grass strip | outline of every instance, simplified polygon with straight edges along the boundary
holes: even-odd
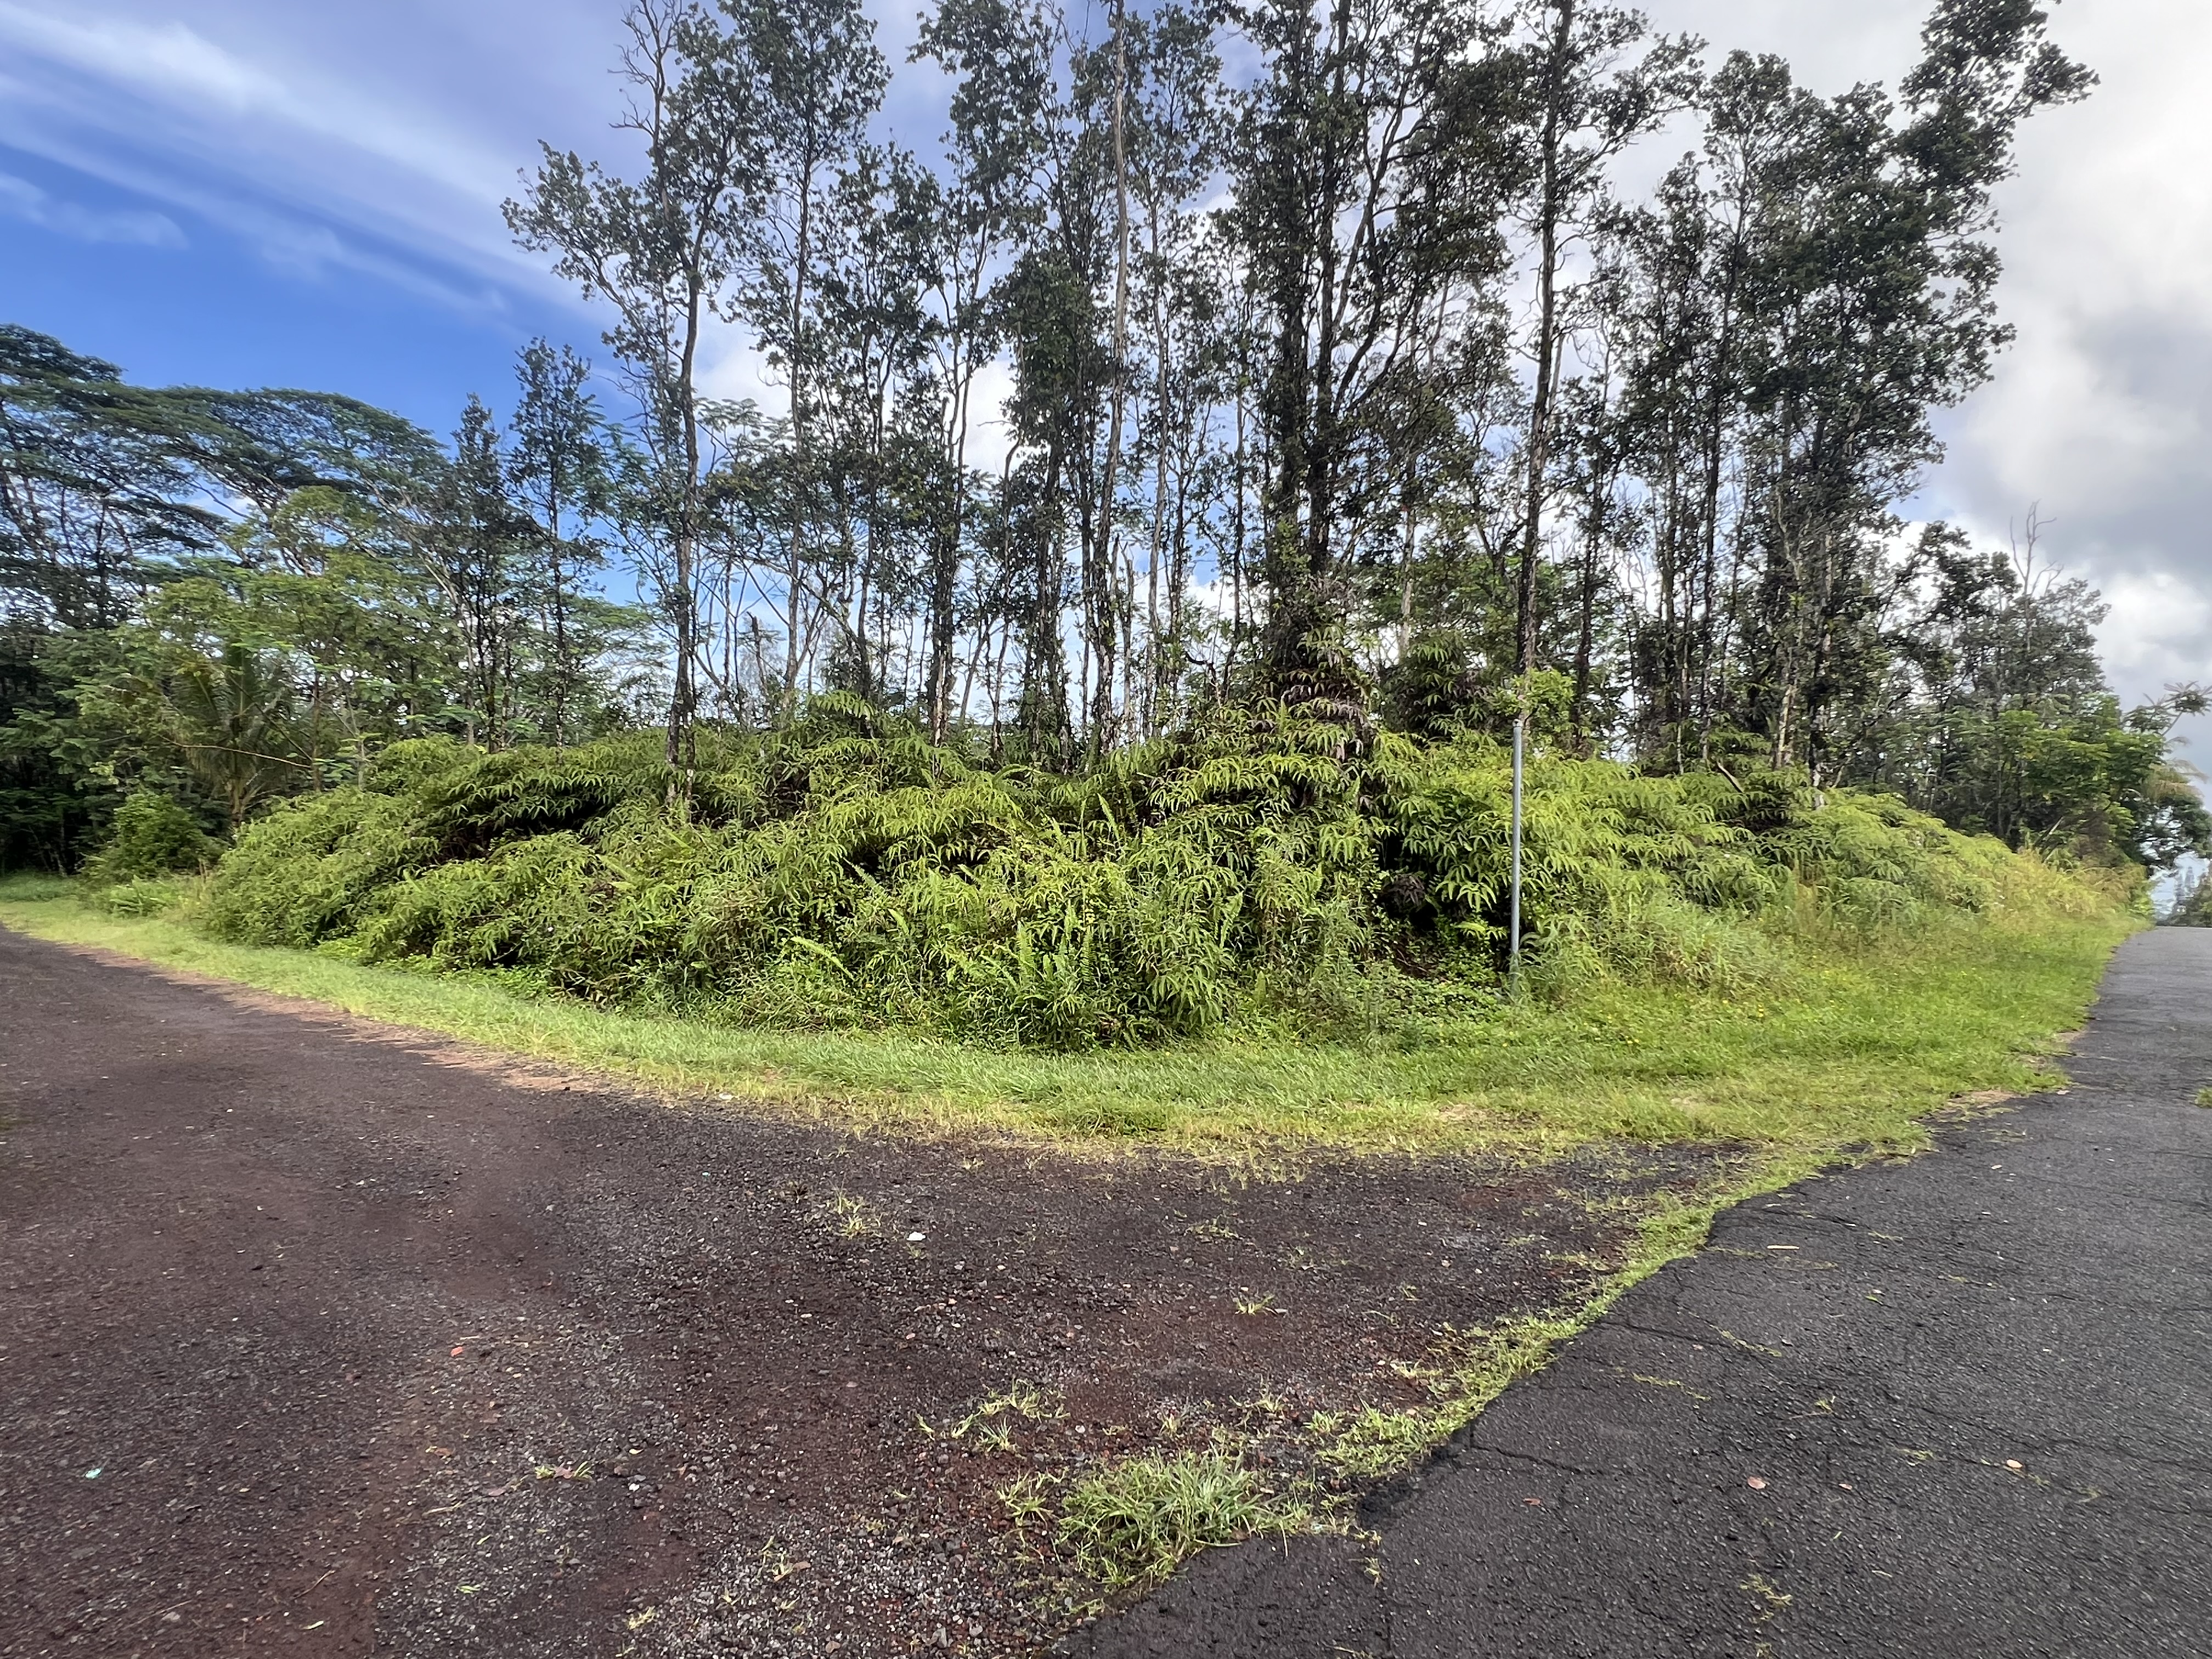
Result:
[[[2123,915],[1956,919],[1904,935],[1793,938],[1790,982],[1755,997],[1611,984],[1560,1005],[1516,1003],[1413,1042],[1302,1045],[1246,1037],[1137,1051],[996,1052],[900,1033],[782,1031],[594,1006],[479,980],[368,966],[319,953],[224,944],[174,916],[119,917],[87,905],[62,883],[0,882],[0,923],[39,938],[114,953],[562,1066],[611,1074],[672,1093],[742,1100],[866,1127],[1006,1133],[1074,1144],[1139,1139],[1202,1154],[1243,1155],[1274,1149],[1552,1153],[1602,1141],[1731,1141],[1781,1152],[1907,1151],[1925,1143],[1919,1119],[1954,1096],[1982,1091],[2028,1091],[2049,1085],[2053,1035],[2079,1024],[2112,947],[2136,924]]]

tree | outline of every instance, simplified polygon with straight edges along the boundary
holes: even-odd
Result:
[[[2192,878],[2184,879],[2177,888],[2172,907],[2165,919],[2167,925],[2206,927],[2212,927],[2212,878],[2201,867]]]
[[[855,0],[722,0],[738,26],[744,52],[760,85],[763,157],[769,180],[744,293],[744,308],[787,378],[792,453],[787,472],[786,565],[782,592],[785,631],[781,702],[787,714],[819,608],[810,576],[821,475],[815,441],[822,359],[828,349],[819,313],[830,252],[854,231],[839,210],[866,207],[834,185],[856,164],[868,121],[881,104],[889,71],[872,40],[873,26]]]
[[[1538,666],[1537,586],[1547,507],[1552,494],[1555,416],[1568,335],[1561,267],[1569,243],[1598,220],[1607,195],[1607,168],[1631,143],[1654,130],[1693,94],[1695,43],[1686,40],[1657,41],[1640,59],[1622,65],[1621,56],[1644,39],[1645,22],[1638,13],[1569,0],[1534,0],[1538,40],[1526,52],[1525,83],[1521,90],[1529,134],[1532,184],[1520,208],[1534,244],[1535,313],[1528,352],[1534,378],[1523,447],[1525,481],[1515,595],[1516,669],[1524,676]]]
[[[125,620],[144,588],[149,562],[172,550],[206,546],[220,530],[221,515],[192,498],[198,479],[184,451],[190,404],[174,394],[127,386],[116,366],[70,351],[50,337],[9,324],[0,327],[0,586],[50,624],[65,629],[112,628]]]
[[[471,396],[453,438],[454,456],[443,475],[424,532],[425,566],[441,591],[463,648],[460,716],[465,742],[481,742],[495,751],[509,746],[517,734],[518,669],[526,614],[521,557],[536,526],[519,512],[507,492],[507,465],[495,419],[479,398]]]
[[[1863,86],[1829,102],[1771,176],[1776,197],[1753,278],[1762,298],[1746,399],[1753,422],[1746,461],[1760,571],[1746,641],[1757,654],[1748,712],[1767,735],[1774,764],[1806,763],[1818,781],[1830,758],[1829,708],[1850,695],[1868,656],[1874,550],[1889,530],[1888,513],[1940,454],[1930,417],[1981,383],[2008,333],[1995,317],[1994,188],[2009,175],[2018,123],[2040,107],[2083,96],[2092,79],[2044,40],[2045,15],[2027,0],[1940,0],[1923,34],[1923,60],[1904,81],[1901,108]]]
[[[514,445],[507,463],[510,485],[533,518],[535,550],[544,562],[532,589],[541,611],[547,640],[542,690],[548,733],[556,747],[568,743],[574,735],[574,702],[587,686],[588,640],[577,628],[580,582],[605,562],[600,545],[583,527],[610,500],[611,481],[598,404],[587,387],[591,366],[566,346],[556,349],[541,337],[522,349],[516,364],[520,398],[509,426]]]
[[[1345,708],[1354,692],[1329,641],[1349,608],[1346,580],[1359,538],[1409,461],[1389,443],[1394,388],[1437,363],[1440,318],[1457,305],[1479,309],[1507,267],[1498,211],[1516,182],[1516,157],[1498,143],[1510,100],[1497,58],[1481,49],[1496,36],[1494,21],[1464,0],[1416,0],[1407,6],[1333,7],[1322,17],[1299,0],[1273,0],[1253,9],[1246,26],[1263,59],[1260,80],[1241,102],[1229,225],[1257,297],[1267,356],[1257,396],[1260,438],[1269,464],[1260,489],[1260,580],[1267,605],[1264,648],[1270,682],[1294,697]]]
[[[935,63],[952,81],[937,270],[933,281],[939,465],[927,580],[925,704],[931,737],[942,739],[951,720],[959,578],[967,531],[974,386],[1000,344],[1001,262],[1037,228],[1043,211],[1038,181],[1054,140],[1053,70],[1056,16],[1032,0],[943,0],[919,33],[912,58]],[[1027,623],[1031,654],[1043,643],[1038,615]],[[1057,637],[1060,608],[1057,582],[1051,587],[1052,634]],[[1042,581],[1032,605],[1043,603]]]
[[[292,793],[311,765],[298,740],[293,690],[276,659],[246,647],[231,644],[213,659],[192,656],[184,660],[160,692],[172,738],[191,770],[222,808],[233,836],[264,800]]]
[[[650,529],[641,573],[672,635],[672,684],[666,726],[666,757],[684,793],[696,757],[692,728],[698,704],[698,563],[705,509],[701,488],[710,461],[699,383],[701,348],[710,327],[733,303],[732,290],[752,246],[773,141],[755,70],[741,40],[693,0],[635,0],[623,21],[629,41],[620,62],[630,102],[618,126],[644,143],[644,168],[634,181],[547,145],[525,196],[507,204],[507,224],[526,248],[554,254],[556,271],[613,308],[617,319],[604,337],[628,372],[649,468],[629,508],[634,520]]]

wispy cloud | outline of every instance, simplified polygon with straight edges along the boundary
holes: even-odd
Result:
[[[87,15],[75,6],[67,18],[7,0],[0,0],[0,37],[20,52],[117,88],[130,89],[189,118],[218,117],[234,136],[249,128],[326,140],[469,197],[496,198],[512,174],[512,161],[483,146],[431,112],[363,94],[353,82],[261,64],[213,42],[182,22],[149,23],[119,16]]]
[[[309,51],[305,69],[257,31],[246,47],[223,44],[182,21],[133,17],[114,7],[0,0],[0,143],[79,170],[238,234],[278,269],[308,276],[344,269],[374,275],[438,302],[477,307],[501,287],[544,285],[542,272],[510,246],[497,208],[528,148],[483,134],[356,60],[342,76]]]
[[[131,244],[180,249],[187,245],[185,234],[173,220],[156,211],[136,210],[103,210],[56,198],[39,186],[12,173],[0,173],[0,215],[27,222],[62,235],[89,242]]]

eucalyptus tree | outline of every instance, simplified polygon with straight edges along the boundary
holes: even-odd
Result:
[[[1498,213],[1513,179],[1512,157],[1498,142],[1508,101],[1492,52],[1499,21],[1474,0],[1415,0],[1315,9],[1298,0],[1269,0],[1251,9],[1244,26],[1262,58],[1259,76],[1241,102],[1227,223],[1255,293],[1268,356],[1255,403],[1268,468],[1260,489],[1260,580],[1267,605],[1263,647],[1268,679],[1285,693],[1347,707],[1342,649],[1327,642],[1349,610],[1348,579],[1359,539],[1387,501],[1392,522],[1407,455],[1385,441],[1399,383],[1438,360],[1436,314],[1452,301],[1491,292],[1504,271]]]
[[[852,233],[840,210],[856,202],[837,185],[854,167],[888,82],[888,65],[873,40],[874,26],[857,0],[720,0],[734,21],[759,90],[768,186],[744,289],[744,312],[787,384],[790,459],[782,596],[785,626],[781,695],[787,708],[796,693],[806,647],[822,619],[810,570],[821,486],[816,439],[821,361],[828,348],[820,309],[823,284],[839,245]]]
[[[523,349],[517,359],[518,401],[510,424],[509,482],[516,499],[532,516],[542,568],[531,586],[542,610],[546,635],[543,691],[547,734],[557,747],[571,739],[572,704],[588,683],[589,635],[580,635],[577,622],[580,586],[604,562],[604,554],[588,524],[609,501],[610,478],[599,406],[588,387],[590,365],[568,347],[555,348],[541,337]]]
[[[865,145],[839,180],[839,222],[848,228],[839,254],[822,277],[823,352],[818,369],[823,486],[829,498],[832,526],[819,599],[833,623],[830,678],[875,702],[889,694],[894,617],[915,604],[927,562],[939,416],[928,373],[939,323],[925,303],[929,284],[938,276],[944,196],[936,179],[897,146]]]
[[[1219,324],[1224,307],[1216,286],[1226,273],[1209,252],[1201,194],[1218,172],[1228,118],[1219,49],[1207,17],[1172,2],[1137,20],[1121,17],[1115,46],[1122,118],[1121,195],[1133,197],[1143,243],[1134,259],[1134,283],[1145,309],[1152,360],[1148,404],[1138,422],[1139,448],[1149,453],[1152,473],[1145,538],[1145,645],[1133,719],[1135,730],[1150,736],[1162,724],[1164,692],[1170,692],[1182,669],[1184,595],[1188,584],[1190,497],[1207,453],[1206,412],[1224,393]]]
[[[1062,636],[1067,586],[1067,538],[1074,527],[1086,559],[1092,546],[1095,503],[1088,489],[1109,364],[1097,291],[1085,272],[1071,268],[1065,246],[1041,246],[1024,253],[1005,279],[1000,312],[1008,338],[1014,383],[1005,409],[1018,460],[1009,465],[1002,489],[1001,528],[1010,550],[1025,550],[1026,575],[1018,629],[1024,654],[1018,713],[1027,752],[1037,763],[1072,759],[1077,727],[1069,702],[1071,684],[1080,697],[1087,689],[1091,668],[1091,610],[1084,611],[1084,662],[1071,676]]]
[[[1746,624],[1754,651],[1745,711],[1765,735],[1772,763],[1808,765],[1818,781],[1830,759],[1829,706],[1857,695],[1881,651],[1867,629],[1881,611],[1879,562],[1893,512],[1941,453],[1932,416],[1982,383],[2009,331],[1996,317],[1995,187],[2011,174],[2017,125],[2038,109],[2084,95],[2092,79],[2045,39],[2045,16],[2030,0],[1940,0],[1923,33],[1923,60],[1902,82],[1900,103],[1864,87],[1827,102],[1820,121],[1777,170],[1776,201],[1753,274],[1762,304],[1745,399],[1749,422],[1745,466],[1756,512],[1748,530],[1762,562]]]
[[[1043,219],[1042,179],[1054,139],[1054,62],[1060,23],[1057,11],[1039,0],[945,0],[922,25],[911,56],[935,64],[952,81],[942,179],[941,241],[933,283],[939,474],[927,581],[925,705],[930,733],[941,738],[952,718],[959,581],[967,538],[971,471],[968,458],[977,379],[1000,347],[1000,288]],[[1042,641],[1041,617],[1030,617],[1028,642],[1033,653]],[[1050,627],[1056,635],[1060,612],[1055,599]]]
[[[1067,461],[1077,541],[1078,627],[1082,648],[1076,681],[1083,705],[1085,758],[1094,764],[1117,743],[1121,702],[1115,686],[1126,663],[1132,582],[1125,577],[1121,492],[1129,400],[1128,346],[1132,237],[1128,161],[1129,24],[1126,5],[1116,0],[1104,41],[1076,40],[1069,49],[1069,92],[1059,112],[1058,139],[1050,154],[1043,246],[1060,281],[1089,290],[1089,304],[1061,310],[1061,325],[1100,332],[1097,350],[1071,337]]]
[[[672,637],[672,683],[666,723],[666,758],[688,793],[700,675],[699,556],[706,513],[702,485],[712,460],[699,381],[702,349],[716,321],[731,317],[756,239],[776,135],[746,43],[696,0],[635,0],[623,21],[628,40],[619,65],[629,102],[617,126],[644,150],[635,178],[544,145],[536,175],[506,210],[508,225],[525,247],[553,255],[555,270],[615,313],[605,335],[642,412],[640,428],[647,465],[628,511],[647,531],[641,573]]]
[[[1621,370],[1620,409],[1631,468],[1640,477],[1650,517],[1650,611],[1637,624],[1639,750],[1647,760],[1679,768],[1707,761],[1727,674],[1731,617],[1723,562],[1735,552],[1724,489],[1744,434],[1748,363],[1778,268],[1769,252],[1799,158],[1826,117],[1820,100],[1796,86],[1786,62],[1733,52],[1711,77],[1701,97],[1702,144],[1662,176],[1647,203],[1623,206],[1607,216],[1598,246],[1606,295],[1600,330]]]
[[[472,395],[453,435],[453,457],[433,499],[429,518],[421,527],[425,566],[444,599],[463,652],[458,714],[465,739],[498,751],[517,737],[516,682],[525,618],[522,590],[525,555],[533,526],[517,509],[507,490],[507,467],[497,423],[486,404]]]
[[[1536,600],[1547,506],[1553,491],[1553,426],[1568,341],[1571,298],[1564,290],[1564,264],[1571,243],[1594,228],[1609,202],[1609,169],[1628,146],[1650,133],[1690,99],[1696,84],[1695,43],[1686,39],[1647,41],[1645,21],[1636,12],[1577,0],[1534,0],[1525,11],[1534,38],[1521,52],[1527,77],[1522,93],[1529,155],[1529,187],[1517,211],[1534,244],[1534,313],[1526,349],[1533,384],[1523,441],[1524,495],[1515,589],[1515,626],[1517,671],[1525,675],[1537,665],[1539,619]]]

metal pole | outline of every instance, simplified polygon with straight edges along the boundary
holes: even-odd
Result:
[[[1518,990],[1522,951],[1522,848],[1526,716],[1525,708],[1517,713],[1514,728],[1512,757],[1510,913],[1509,947],[1509,983]]]

